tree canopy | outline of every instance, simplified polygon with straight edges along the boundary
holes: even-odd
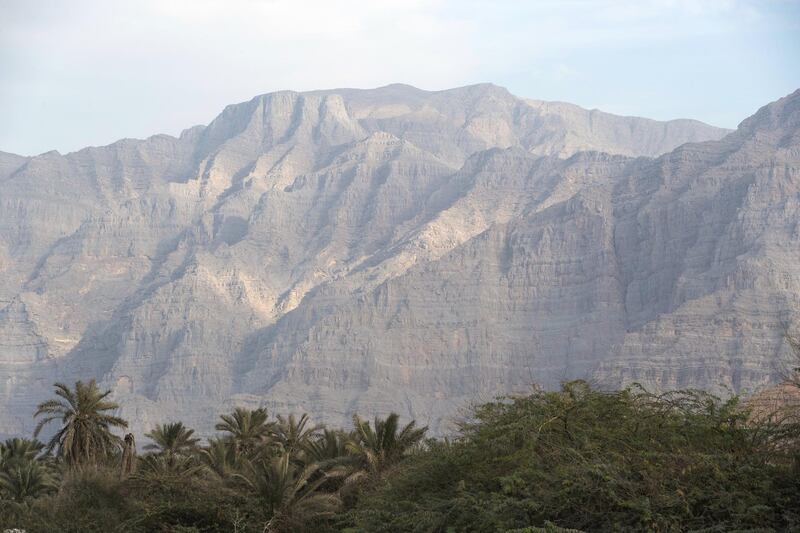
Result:
[[[39,405],[37,430],[56,420],[61,425],[46,445],[35,440],[11,439],[0,444],[0,523],[32,532],[64,531],[187,532],[425,532],[436,533],[481,532],[549,533],[591,531],[792,531],[800,527],[800,411],[793,405],[762,403],[733,396],[724,400],[694,389],[653,394],[635,385],[620,391],[600,391],[581,381],[566,382],[558,391],[537,390],[475,406],[454,435],[444,438],[427,438],[427,429],[394,413],[370,421],[354,415],[351,429],[326,428],[307,414],[269,417],[266,410],[238,408],[220,417],[217,435],[202,440],[179,420],[152,427],[143,454],[136,455],[131,435],[124,455],[117,432],[128,425],[114,414],[118,406],[93,382],[75,384],[75,389],[56,384],[56,398]],[[118,475],[124,458],[135,463],[129,476]]]

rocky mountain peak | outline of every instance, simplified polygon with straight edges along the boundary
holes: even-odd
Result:
[[[608,114],[568,104],[525,101],[490,83],[434,92],[397,84],[381,88],[269,93],[226,108],[208,125],[187,129],[177,138],[161,135],[62,154],[51,153],[31,158],[0,154],[0,435],[30,431],[35,404],[50,393],[51,382],[95,378],[114,390],[137,434],[149,430],[165,410],[208,435],[209,413],[240,404],[285,412],[309,410],[338,425],[353,413],[382,414],[397,409],[445,433],[455,412],[467,403],[579,376],[614,386],[638,380],[655,389],[679,386],[753,388],[773,382],[775,363],[784,353],[781,327],[797,323],[799,244],[797,93],[760,110],[735,133],[689,120],[663,122]]]
[[[739,135],[755,137],[765,142],[790,145],[796,142],[798,133],[800,129],[800,89],[792,93],[760,108],[756,113],[742,122],[738,128]]]

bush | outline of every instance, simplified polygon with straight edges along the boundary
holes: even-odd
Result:
[[[800,480],[794,475],[799,428],[752,424],[736,398],[724,402],[700,391],[682,391],[655,397],[637,388],[611,393],[592,390],[585,382],[571,382],[557,392],[538,391],[524,398],[511,398],[478,407],[472,422],[463,425],[461,438],[452,443],[438,443],[411,458],[385,478],[377,490],[363,496],[353,516],[359,531],[506,531],[553,524],[566,528],[596,531],[685,531],[715,527],[726,530],[768,527],[783,531],[799,525]]]
[[[596,391],[582,381],[565,383],[560,391],[536,391],[526,396],[505,398],[476,407],[454,440],[423,439],[424,428],[400,424],[396,415],[368,423],[356,418],[357,431],[317,431],[289,418],[278,424],[267,421],[266,412],[238,410],[225,427],[226,435],[199,449],[195,441],[181,446],[192,433],[181,425],[162,426],[157,452],[138,458],[135,472],[120,480],[120,458],[95,454],[95,463],[85,465],[40,455],[41,444],[18,439],[4,443],[0,455],[0,525],[32,532],[258,532],[309,531],[454,533],[459,532],[569,533],[584,531],[685,531],[704,532],[800,530],[800,419],[795,412],[772,416],[756,401],[753,413],[735,397],[725,401],[697,390],[653,395],[637,387],[615,392]]]

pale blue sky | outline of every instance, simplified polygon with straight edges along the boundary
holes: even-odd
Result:
[[[692,118],[731,128],[757,108],[800,87],[800,0],[569,0],[515,1],[447,0],[224,0],[0,0],[0,150],[30,155],[56,149],[64,153],[89,145],[103,145],[124,137],[144,137],[157,133],[177,134],[185,127],[208,122],[227,104],[246,100],[257,94],[282,89],[304,90],[347,86],[367,88],[400,81],[431,90],[491,81],[522,97],[567,101],[616,113],[663,119]]]

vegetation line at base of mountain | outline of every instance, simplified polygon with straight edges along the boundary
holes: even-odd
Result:
[[[596,390],[582,380],[564,383],[560,391],[533,390],[528,396],[508,397],[475,407],[454,439],[426,439],[426,428],[402,423],[396,414],[370,421],[355,416],[350,430],[329,429],[312,423],[308,415],[270,417],[265,409],[240,409],[220,417],[216,428],[221,434],[203,443],[182,422],[167,422],[150,430],[138,456],[132,434],[120,439],[111,430],[126,428],[128,423],[112,414],[119,408],[93,381],[71,387],[56,383],[55,398],[39,405],[37,431],[55,423],[57,431],[46,444],[33,439],[11,439],[0,445],[0,527],[35,532],[421,532],[698,531],[800,531],[800,412],[796,403],[759,404],[733,397],[725,401],[694,389],[654,395],[637,386],[614,392]]]

